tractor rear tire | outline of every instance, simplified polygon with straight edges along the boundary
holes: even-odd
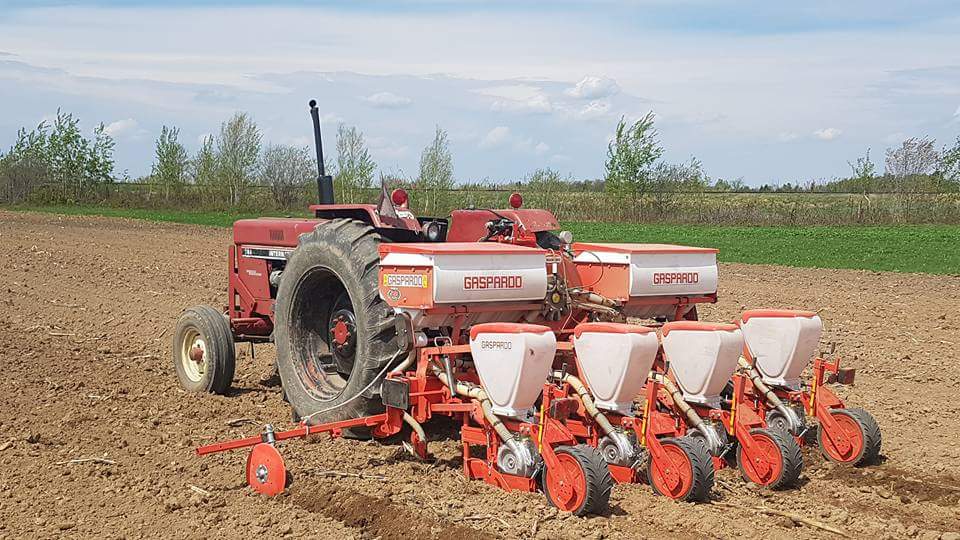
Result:
[[[224,314],[210,306],[200,305],[184,310],[177,322],[173,335],[172,351],[175,370],[181,385],[187,392],[199,393],[226,394],[230,387],[235,373],[235,348],[233,336],[229,321]]]
[[[362,222],[349,219],[335,219],[320,224],[311,232],[300,236],[298,245],[288,260],[280,281],[275,307],[274,337],[277,347],[277,364],[285,395],[296,416],[312,425],[373,415],[383,411],[377,379],[382,377],[388,366],[398,355],[394,312],[380,296],[378,287],[379,245],[383,240],[374,228]],[[369,436],[368,429],[345,430],[345,435],[364,438]]]

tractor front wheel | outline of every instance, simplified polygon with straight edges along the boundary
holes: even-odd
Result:
[[[560,446],[554,450],[563,475],[555,468],[549,468],[544,472],[543,487],[548,502],[560,510],[579,516],[590,514],[601,514],[607,511],[610,496],[613,486],[613,481],[608,468],[602,457],[596,449],[588,445]]]
[[[172,347],[174,367],[181,385],[187,391],[193,393],[202,393],[225,394],[229,389],[235,372],[235,350],[233,336],[230,324],[225,315],[211,306],[201,305],[186,309],[179,318],[174,331]]]

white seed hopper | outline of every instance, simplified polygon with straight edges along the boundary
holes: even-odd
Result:
[[[542,392],[543,385],[548,377],[556,351],[556,337],[548,327],[537,325],[513,323],[486,323],[473,326],[470,332],[470,347],[472,358],[483,387],[491,401],[493,410],[497,414],[523,419],[530,418],[534,404]]]
[[[453,325],[455,314],[466,314],[466,325],[495,321],[518,322],[529,314],[538,312],[547,290],[546,252],[541,249],[494,242],[450,242],[446,243],[384,243],[380,245],[379,293],[390,306],[409,314],[417,328],[435,328]]]
[[[755,360],[755,364],[765,383],[795,389],[799,389],[802,373],[813,357],[820,340],[822,332],[822,321],[814,312],[781,310],[752,310],[742,313],[740,320],[740,326],[748,352]]]
[[[659,348],[659,341],[653,329],[641,326],[616,323],[582,323],[574,328],[574,344],[579,370],[594,397],[597,407],[626,415],[631,414],[633,401],[640,393],[647,379]]]
[[[650,318],[658,316],[674,317],[678,296],[690,300],[696,297],[715,297],[718,282],[717,249],[660,244],[641,244],[613,243],[609,244],[575,243],[572,247],[575,257],[574,261],[582,283],[587,289],[612,299],[625,303],[624,313],[629,317]]]
[[[662,328],[662,343],[664,354],[686,400],[716,408],[720,406],[720,393],[735,371],[743,349],[743,339],[739,328],[732,324],[717,324],[693,321],[677,321],[664,324]]]

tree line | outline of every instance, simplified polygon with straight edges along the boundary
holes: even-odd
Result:
[[[155,159],[148,180],[162,189],[166,196],[177,197],[188,185],[198,186],[201,196],[221,200],[225,197],[230,206],[242,206],[253,186],[264,186],[269,188],[274,204],[279,208],[289,208],[302,199],[305,190],[312,189],[317,170],[315,156],[309,147],[280,144],[264,144],[261,132],[252,118],[247,113],[237,113],[222,124],[218,133],[204,138],[197,153],[191,158],[179,138],[179,130],[175,127],[163,127],[155,146]],[[341,124],[337,129],[334,159],[324,166],[334,178],[335,193],[340,201],[356,201],[374,186],[377,166],[366,145],[362,131],[354,127]],[[446,190],[453,188],[453,165],[446,132],[437,126],[433,141],[421,152],[420,173],[413,183],[418,187],[429,191]]]
[[[839,192],[951,193],[960,191],[960,136],[952,146],[937,147],[934,138],[910,138],[886,150],[882,174],[868,151],[850,163],[851,175],[827,182],[790,183],[749,187],[742,180],[710,179],[697,157],[678,164],[663,160],[664,149],[655,125],[655,115],[651,112],[631,123],[621,116],[608,146],[603,178],[583,181],[550,168],[540,168],[515,183],[526,190],[545,193],[596,192],[631,202],[638,211],[669,212],[673,199],[684,193],[725,192]],[[248,207],[253,191],[269,190],[274,208],[289,209],[312,197],[317,164],[310,147],[265,142],[261,130],[250,115],[239,111],[221,124],[218,131],[203,138],[197,150],[191,154],[181,140],[181,132],[176,126],[163,126],[154,144],[154,157],[150,174],[135,181],[156,187],[158,197],[172,204],[196,197],[204,207]],[[116,175],[113,154],[115,142],[101,123],[88,138],[82,133],[75,115],[58,110],[55,120],[41,122],[34,130],[21,129],[9,151],[0,154],[0,200],[10,202],[26,201],[38,193],[51,202],[95,202],[104,186],[133,181],[126,172]],[[336,131],[335,154],[325,165],[334,180],[338,201],[367,203],[379,180],[417,190],[420,209],[426,213],[438,212],[451,203],[448,191],[454,190],[454,163],[447,132],[437,125],[432,140],[421,152],[417,174],[409,178],[380,172],[359,128],[341,124]],[[464,191],[488,189],[497,185],[486,182],[463,182],[455,187]]]
[[[95,186],[114,181],[114,167],[113,152],[115,144],[102,123],[96,126],[91,137],[85,137],[79,126],[79,118],[58,109],[55,119],[43,121],[31,131],[22,128],[18,131],[16,140],[8,151],[0,155],[0,201],[24,201],[38,185],[56,185],[56,196],[62,200],[79,200]]]
[[[960,190],[960,134],[952,146],[937,148],[935,139],[928,137],[914,137],[906,139],[900,145],[886,149],[883,174],[879,173],[868,148],[864,155],[849,163],[851,170],[850,176],[825,182],[810,181],[805,183],[766,184],[753,188],[747,186],[742,180],[711,179],[705,175],[700,161],[693,156],[688,163],[671,164],[662,160],[663,151],[651,112],[631,124],[621,118],[616,128],[614,139],[609,143],[603,185],[605,191],[633,198],[642,197],[651,193],[654,198],[673,192],[717,191],[754,192],[900,193],[905,192],[954,193]]]

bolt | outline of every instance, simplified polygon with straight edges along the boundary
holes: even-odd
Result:
[[[268,476],[268,472],[267,468],[264,464],[260,464],[255,471],[255,475],[257,479],[260,483],[266,483]]]

